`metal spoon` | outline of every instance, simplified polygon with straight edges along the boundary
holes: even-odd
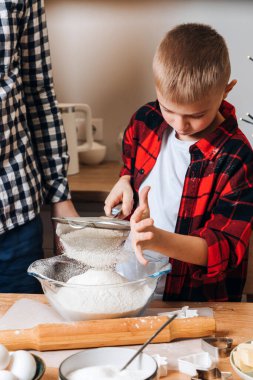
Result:
[[[177,314],[174,314],[171,318],[166,321],[153,335],[139,348],[136,352],[128,361],[121,369],[120,371],[122,371],[126,369],[129,365],[143,350],[162,330],[174,320],[177,316]]]

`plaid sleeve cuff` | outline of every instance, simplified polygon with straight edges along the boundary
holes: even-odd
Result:
[[[49,204],[53,203],[57,203],[57,202],[66,200],[71,199],[71,195],[70,193],[68,184],[67,179],[64,178],[61,180],[58,179],[54,181],[51,181],[44,186],[44,199],[45,203]]]
[[[130,170],[125,167],[122,167],[120,171],[119,177],[120,176],[121,177],[125,175],[130,175],[131,176]]]

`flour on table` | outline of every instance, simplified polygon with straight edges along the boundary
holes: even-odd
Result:
[[[50,306],[40,302],[30,299],[23,298],[16,301],[0,319],[0,330],[22,329],[35,327],[37,325],[43,323],[61,323],[65,320],[54,310]]]

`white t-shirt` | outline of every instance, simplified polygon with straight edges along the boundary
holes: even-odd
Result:
[[[190,163],[189,147],[195,143],[192,141],[182,141],[177,138],[174,130],[166,130],[163,135],[162,146],[156,162],[153,168],[146,179],[143,182],[140,187],[139,194],[144,186],[151,186],[148,196],[150,211],[151,216],[154,220],[156,227],[172,232],[174,232],[178,214],[185,178],[186,172]]]
[[[148,199],[150,210],[150,216],[154,219],[154,223],[156,227],[166,230],[170,232],[174,232],[181,200],[185,177],[190,161],[189,147],[195,143],[194,141],[182,141],[177,138],[174,130],[169,129],[164,131],[162,142],[161,149],[156,162],[153,168],[147,177],[140,186],[139,194],[144,186],[150,186],[151,188],[148,195]],[[167,259],[169,262],[169,258],[153,251],[145,251],[145,255],[150,256],[155,259]],[[158,284],[157,292],[162,294],[164,289],[166,276],[163,276]],[[129,247],[131,236],[129,236],[126,246]]]

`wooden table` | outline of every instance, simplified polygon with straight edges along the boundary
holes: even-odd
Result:
[[[233,338],[234,344],[235,345],[245,341],[253,339],[253,303],[186,303],[191,307],[195,308],[204,307],[211,307],[214,312],[216,322],[217,336],[225,336]],[[46,299],[44,295],[34,295],[12,294],[0,294],[0,318],[16,300],[23,298],[30,298],[40,302],[47,303]],[[150,306],[154,308],[180,308],[186,305],[184,303],[176,302],[166,303],[159,301],[154,301]],[[169,371],[168,377],[162,379],[167,380],[171,379],[175,380],[189,380],[190,377],[175,371]],[[47,368],[46,372],[42,380],[56,380],[58,375],[58,370],[55,368]],[[220,360],[219,366],[220,370],[233,372],[229,362],[229,357]],[[233,373],[233,379],[240,379],[237,375]]]

